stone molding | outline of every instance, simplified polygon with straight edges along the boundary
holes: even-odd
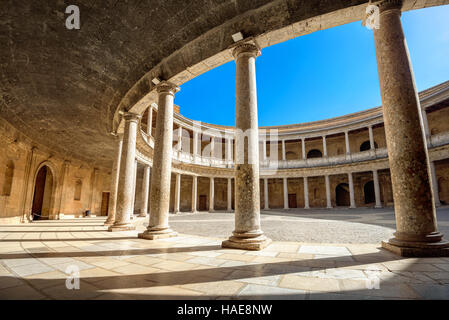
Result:
[[[391,10],[400,10],[402,9],[403,1],[401,0],[384,0],[373,4],[377,6],[378,6],[380,13],[382,13]]]
[[[176,85],[171,82],[167,81],[163,81],[156,85],[156,89],[158,93],[158,94],[165,93],[169,94],[173,96],[178,92],[180,91],[180,88]]]

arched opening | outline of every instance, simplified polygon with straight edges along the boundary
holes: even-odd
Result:
[[[14,165],[13,161],[9,161],[6,166],[4,177],[4,182],[2,187],[2,191],[1,195],[4,196],[10,196],[12,187],[14,172]]]
[[[371,149],[371,145],[369,139],[368,141],[364,141],[360,146],[360,152],[365,151],[367,151]],[[376,150],[378,147],[377,143],[374,140],[374,146]]]
[[[34,193],[32,207],[33,220],[44,219],[48,219],[50,214],[54,183],[53,179],[53,175],[50,168],[44,164],[39,170],[36,176],[35,184],[34,189]]]
[[[375,201],[374,182],[372,181],[368,181],[364,186],[364,198],[365,204],[367,204],[374,203]]]
[[[322,152],[320,150],[316,149],[314,149],[310,150],[307,154],[307,158],[318,158],[322,157]]]
[[[336,205],[339,206],[349,206],[350,204],[350,198],[349,189],[349,185],[345,183],[340,183],[336,188]]]

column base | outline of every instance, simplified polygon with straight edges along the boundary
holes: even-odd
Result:
[[[373,207],[375,208],[384,208],[380,205],[376,205],[376,206]]]
[[[131,231],[136,229],[134,225],[129,223],[128,224],[116,225],[111,225],[108,229],[107,231],[109,232],[126,231]]]
[[[165,229],[148,229],[144,232],[138,234],[138,238],[149,240],[154,240],[175,237],[179,234],[176,232],[169,228]]]
[[[112,221],[111,221],[106,220],[104,223],[104,226],[111,226],[115,223]]]
[[[139,214],[138,217],[146,217],[149,215],[145,214]]]
[[[426,242],[404,242],[393,238],[388,241],[382,241],[382,248],[404,257],[449,257],[449,242],[444,240],[437,242],[432,243]]]
[[[177,211],[173,212],[173,214],[180,214],[182,212],[180,211]]]
[[[247,250],[252,250],[256,251],[261,250],[265,248],[272,243],[271,239],[262,234],[255,237],[249,232],[247,237],[245,237],[245,234],[239,234],[239,236],[231,236],[229,239],[222,242],[222,248],[229,248]]]

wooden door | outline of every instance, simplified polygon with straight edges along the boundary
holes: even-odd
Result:
[[[296,194],[288,194],[288,202],[289,208],[297,208],[297,203]]]
[[[207,196],[205,195],[200,195],[199,198],[199,211],[207,211],[208,209],[207,200]]]
[[[109,205],[109,201],[110,193],[108,192],[103,192],[102,195],[101,211],[101,215],[103,216],[107,216],[108,214]]]

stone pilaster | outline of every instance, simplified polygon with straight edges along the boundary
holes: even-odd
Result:
[[[264,209],[267,210],[269,209],[269,203],[268,186],[268,178],[264,178]]]
[[[235,178],[235,229],[232,236],[227,240],[222,243],[223,247],[253,250],[260,250],[267,246],[272,241],[264,235],[260,225],[260,201],[259,178],[259,154],[257,108],[256,73],[255,66],[256,57],[260,55],[260,51],[255,44],[246,42],[246,43],[237,44],[233,50],[233,54],[236,64],[236,104],[235,108],[236,128],[236,147],[243,146],[243,154],[236,153]],[[248,143],[245,143],[245,137],[248,137]]]
[[[111,175],[111,182],[109,202],[108,208],[108,216],[106,222],[105,220],[105,225],[108,226],[112,225],[115,221],[116,211],[117,198],[118,186],[120,170],[120,165],[122,148],[123,140],[123,133],[119,133],[115,135],[115,155],[112,168]]]
[[[170,190],[172,155],[173,127],[173,105],[175,93],[179,91],[179,87],[167,81],[163,81],[157,85],[158,99],[158,113],[156,123],[155,142],[150,197],[150,216],[148,228],[144,233],[140,233],[138,237],[151,240],[176,236],[178,234],[170,229],[168,221],[169,213]]]
[[[116,214],[114,224],[109,227],[108,231],[118,231],[135,230],[134,226],[130,221],[131,216],[133,213],[132,211],[134,207],[133,200],[135,166],[136,146],[136,141],[138,126],[140,115],[128,112],[122,116],[125,123],[119,170],[119,177],[117,193],[116,210]]]
[[[428,256],[449,255],[449,242],[442,240],[443,235],[437,231],[435,205],[431,185],[429,157],[427,151],[426,141],[423,129],[422,115],[410,59],[400,19],[402,1],[394,1],[390,0],[378,3],[380,10],[380,29],[374,29],[374,36],[386,136],[395,209],[396,227],[394,238],[382,243],[383,247],[403,256]]]
[[[174,209],[174,213],[176,214],[180,213],[180,206],[181,188],[181,174],[177,173],[176,175],[175,186],[175,190]]]
[[[232,180],[233,179],[229,178],[227,180],[227,209],[230,213],[232,210]]]

